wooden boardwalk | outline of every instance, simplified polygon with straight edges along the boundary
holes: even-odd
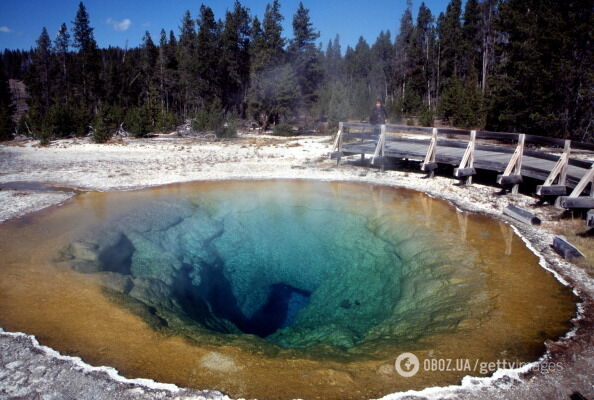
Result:
[[[397,159],[406,159],[423,162],[429,146],[429,141],[410,139],[395,139],[385,142],[385,157]],[[477,149],[474,154],[474,168],[489,170],[503,173],[509,163],[511,154]],[[544,181],[557,163],[551,160],[546,160],[524,155],[521,175]],[[435,161],[439,164],[459,165],[465,152],[466,144],[464,148],[446,147],[438,147]],[[364,154],[373,156],[378,142],[368,141],[343,144],[343,156]],[[567,172],[567,186],[571,188],[575,186],[589,169],[569,165]]]
[[[383,166],[386,160],[405,160],[421,161],[421,168],[432,177],[439,164],[455,166],[454,176],[459,179],[465,179],[467,183],[472,183],[472,176],[483,170],[494,171],[499,174],[497,181],[501,186],[510,188],[516,194],[524,177],[543,182],[537,189],[537,194],[542,196],[553,195],[561,200],[561,204],[568,204],[567,208],[594,208],[594,166],[592,162],[570,157],[572,151],[586,152],[594,156],[594,144],[574,142],[559,139],[512,133],[460,130],[448,128],[423,128],[393,125],[384,125],[377,127],[361,123],[341,123],[331,154],[339,164],[342,157],[356,155],[371,156],[374,164]],[[583,194],[589,194],[589,198],[579,197]]]

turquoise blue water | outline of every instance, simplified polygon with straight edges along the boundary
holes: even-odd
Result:
[[[403,210],[385,209],[373,202],[369,194],[346,189],[337,194],[335,185],[316,183],[269,182],[231,185],[214,185],[206,190],[190,190],[139,199],[124,212],[112,212],[103,223],[63,250],[61,257],[81,272],[101,274],[107,289],[123,296],[157,328],[180,332],[197,332],[218,337],[247,334],[283,348],[305,348],[319,344],[345,349],[376,340],[410,340],[431,332],[453,328],[461,319],[460,312],[451,318],[442,312],[444,307],[451,309],[451,302],[462,303],[474,290],[443,286],[453,266],[461,262],[445,256],[446,242],[414,224],[418,216],[405,207],[406,197],[402,197]],[[464,259],[472,263],[473,253],[467,253]],[[433,317],[444,314],[438,323]]]

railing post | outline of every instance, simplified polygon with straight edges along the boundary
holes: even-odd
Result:
[[[563,208],[570,209],[579,208],[590,209],[594,209],[594,164],[592,164],[590,169],[584,174],[569,196],[563,196],[558,198],[558,205]],[[579,197],[587,187],[590,185],[590,193],[588,197],[584,196]]]
[[[565,186],[566,185],[566,181],[567,171],[569,161],[571,145],[571,140],[565,140],[563,156],[564,161],[562,165],[559,177],[558,184],[561,185]]]
[[[476,130],[472,130],[470,135],[470,139],[467,147],[460,163],[459,167],[454,169],[454,176],[460,178],[466,177],[466,184],[469,185],[472,183],[472,177],[476,172],[473,167],[474,163],[474,154],[476,139]]]
[[[575,187],[569,196],[571,198],[575,198],[579,197],[584,190],[585,190],[589,183],[591,183],[590,196],[594,198],[594,163],[591,167],[586,173]]]
[[[502,175],[498,175],[496,182],[504,187],[508,185],[513,184],[511,192],[513,194],[517,194],[519,190],[519,185],[522,181],[522,173],[521,175],[522,164],[525,142],[525,134],[518,134],[518,144],[515,150]]]
[[[536,192],[538,196],[552,196],[550,195],[562,196],[566,195],[566,180],[571,148],[571,140],[565,140],[563,153],[559,158],[555,165],[542,185],[537,185]],[[555,180],[559,180],[555,186],[554,184]]]
[[[340,164],[341,159],[342,155],[343,133],[344,126],[343,122],[339,122],[339,126],[338,139],[337,137],[338,143],[338,147],[337,152],[338,150],[337,162],[337,166],[341,165]]]
[[[433,127],[432,132],[432,137],[424,160],[420,167],[422,171],[428,172],[428,177],[433,178],[435,173],[435,169],[437,168],[436,159],[437,137],[438,129]]]
[[[381,138],[382,136],[381,145],[381,172],[385,172],[385,149],[386,125],[382,123],[381,128]]]
[[[519,137],[519,142],[517,150],[518,152],[518,157],[514,170],[514,174],[517,175],[521,176],[522,162],[524,150],[525,142],[525,134],[520,134]],[[519,190],[519,183],[515,183],[511,191],[513,195],[518,194]]]
[[[384,167],[383,161],[384,153],[384,152],[386,125],[384,124],[385,125],[381,125],[380,134],[374,153],[374,154],[371,160],[371,164],[375,164],[376,157],[377,158],[381,156],[382,160],[380,164],[382,171]]]

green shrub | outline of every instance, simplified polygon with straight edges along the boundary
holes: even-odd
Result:
[[[149,112],[146,106],[142,106],[131,108],[127,113],[124,125],[126,131],[130,132],[133,136],[138,137],[143,137],[147,135],[150,127]]]
[[[424,127],[432,127],[434,123],[434,116],[432,110],[428,107],[426,107],[421,114],[419,120],[420,125]]]
[[[39,129],[35,132],[35,134],[36,138],[40,140],[40,145],[45,146],[49,145],[51,140],[53,136],[52,131],[53,131],[53,127],[51,126],[46,118],[42,119]]]
[[[235,121],[234,120],[230,120],[225,122],[215,129],[215,135],[219,138],[232,138],[237,136],[237,126]]]
[[[157,125],[157,130],[160,132],[167,132],[175,129],[178,124],[178,117],[174,113],[163,110],[158,114]]]
[[[192,120],[192,129],[197,132],[203,132],[216,130],[220,123],[221,118],[218,112],[212,112],[206,109],[200,109]]]
[[[445,89],[442,93],[438,109],[439,113],[452,124],[457,127],[470,129],[484,126],[485,120],[485,113],[483,109],[484,101],[480,90],[477,85],[473,81],[465,83],[461,80],[453,77],[447,84]]]
[[[215,131],[224,124],[224,114],[222,109],[222,105],[219,99],[217,97],[210,106],[201,108],[196,114],[192,121],[192,129],[198,132]]]
[[[279,124],[274,127],[273,131],[273,135],[276,136],[280,136],[287,137],[294,136],[298,135],[298,133],[294,131],[292,126],[288,124]]]
[[[93,128],[91,138],[96,143],[105,143],[111,138],[113,130],[113,124],[109,116],[102,108],[97,114],[93,122]]]

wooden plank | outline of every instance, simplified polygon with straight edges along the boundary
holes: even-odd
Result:
[[[580,180],[580,181],[573,190],[569,196],[570,197],[579,197],[589,184],[591,184],[590,195],[594,197],[594,164],[592,167]]]
[[[570,152],[570,140],[565,140],[564,154],[560,157],[543,184],[543,186],[551,186],[557,179],[559,184],[564,186],[566,181],[568,164]]]
[[[435,162],[431,163],[421,164],[421,170],[427,172],[431,172],[437,169],[438,168],[438,164]]]
[[[435,162],[436,158],[437,142],[437,138],[438,132],[436,128],[433,127],[431,140],[424,160],[421,166],[421,170],[428,172],[428,177],[434,177],[434,172],[437,167],[437,163]]]
[[[344,137],[344,140],[358,139],[363,140],[367,139],[368,140],[377,140],[380,136],[371,132],[351,132],[345,133],[347,132],[343,133]]]
[[[470,130],[466,130],[453,128],[439,128],[439,132],[440,134],[451,135],[461,135],[468,136],[472,133],[471,132]]]
[[[540,225],[541,220],[529,211],[513,205],[509,205],[503,210],[503,214],[522,222],[531,225]]]
[[[565,259],[571,260],[569,259],[581,258],[585,257],[581,251],[571,244],[563,237],[558,236],[554,238],[552,248]]]
[[[564,147],[565,143],[565,139],[561,139],[548,137],[533,135],[526,135],[526,142],[543,146],[551,146]],[[579,149],[583,150],[594,151],[594,144],[574,141],[572,141],[572,147],[575,149]]]
[[[346,128],[360,128],[367,129],[371,127],[372,125],[368,123],[362,123],[346,122],[342,122],[343,126]]]
[[[503,174],[502,181],[504,176],[505,177],[512,175],[521,175],[523,152],[524,154],[525,135],[521,133],[518,137],[518,144],[515,151],[512,156]],[[511,189],[512,194],[517,194],[519,190],[519,181],[513,185],[512,191]]]
[[[588,227],[593,228],[594,228],[594,209],[592,209],[588,211],[586,219],[586,223]]]
[[[522,175],[498,175],[496,180],[498,184],[503,186],[516,185],[522,183],[523,181]]]
[[[397,131],[406,132],[416,132],[420,133],[431,134],[433,128],[427,127],[420,127],[410,126],[400,125],[390,124],[386,124],[386,130],[390,132],[399,132]]]
[[[381,125],[381,131],[380,136],[371,161],[372,164],[375,164],[376,159],[381,159],[382,171],[384,166],[385,145],[386,129],[386,125],[384,124],[385,125]]]
[[[567,193],[567,187],[564,185],[552,185],[550,186],[538,185],[536,190],[536,194],[539,196],[565,196]]]
[[[343,138],[344,126],[342,122],[339,122],[339,131],[337,137],[337,144],[336,149],[338,153],[336,165],[339,166],[340,164],[342,153],[343,142]]]
[[[469,177],[476,175],[476,169],[474,168],[455,168],[454,171],[454,176],[458,178]]]
[[[559,203],[561,207],[568,209],[590,209],[594,208],[594,197],[585,196],[577,197],[563,196],[559,198]]]
[[[343,154],[342,152],[336,151],[335,152],[331,152],[330,155],[330,159],[335,159],[340,158]]]
[[[454,169],[454,177],[466,177],[466,184],[472,184],[472,176],[476,174],[476,170],[474,168],[474,155],[476,139],[476,131],[472,130],[470,136],[468,144],[458,168]]]
[[[513,142],[517,141],[518,137],[518,133],[495,132],[489,131],[477,131],[477,138],[504,141]]]

